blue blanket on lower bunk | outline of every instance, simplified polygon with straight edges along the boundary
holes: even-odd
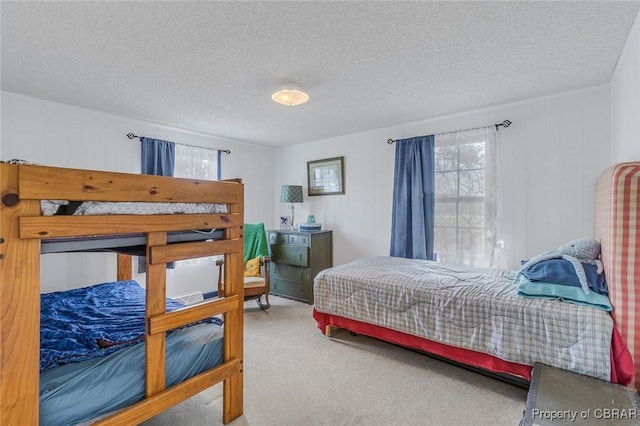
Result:
[[[100,284],[83,288],[41,295],[41,333],[40,372],[68,363],[82,361],[111,354],[119,349],[141,342],[144,338],[145,330],[145,290],[136,281],[121,281]],[[167,312],[184,307],[181,303],[167,298]],[[208,321],[222,325],[222,321],[218,318],[212,318]]]

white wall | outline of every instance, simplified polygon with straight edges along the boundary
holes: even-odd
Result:
[[[236,141],[227,140],[168,127],[25,96],[9,92],[1,92],[2,124],[0,150],[2,160],[18,158],[53,166],[82,168],[136,173],[140,173],[140,151],[138,139],[130,140],[125,135],[130,132],[141,135],[209,148],[227,148],[231,150],[231,155],[222,154],[222,179],[242,177],[245,187],[245,222],[270,222],[274,205],[274,198],[272,194],[273,150]],[[100,253],[86,254],[51,254],[42,257],[42,290],[46,292],[66,289],[115,279],[116,264],[115,255]],[[210,291],[217,287],[217,269],[212,265],[195,265],[168,271],[168,296],[175,296],[201,291]],[[144,274],[134,277],[144,283]]]
[[[613,159],[614,163],[633,161],[640,161],[640,11],[635,20],[616,68],[611,82],[612,90],[612,125]]]
[[[396,139],[476,127],[511,120],[514,124],[507,129],[500,129],[498,136],[500,181],[502,202],[502,236],[505,241],[505,267],[515,267],[520,260],[541,251],[553,248],[572,239],[592,235],[593,189],[596,177],[611,164],[611,101],[609,84],[596,87],[418,122],[277,149],[275,157],[274,191],[278,192],[281,184],[301,184],[305,189],[305,202],[296,206],[296,217],[303,221],[312,212],[325,229],[334,229],[334,264],[340,264],[366,256],[388,255],[389,250],[394,159],[394,147],[385,142],[390,138]],[[345,156],[345,184],[346,194],[308,197],[306,193],[306,161]],[[274,218],[287,214],[286,204],[275,203]]]

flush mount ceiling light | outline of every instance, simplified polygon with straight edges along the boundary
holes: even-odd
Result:
[[[297,89],[284,89],[276,92],[272,94],[272,99],[276,102],[286,106],[296,106],[304,103],[308,101],[309,97],[306,93],[301,90]]]

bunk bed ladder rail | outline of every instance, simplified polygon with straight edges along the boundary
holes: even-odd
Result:
[[[96,423],[96,425],[124,425],[137,424],[190,397],[222,380],[228,381],[242,373],[242,359],[231,355],[226,355],[222,364],[169,389],[165,389],[165,333],[178,327],[220,314],[228,315],[242,306],[243,295],[233,294],[168,313],[165,312],[166,263],[186,259],[224,254],[230,262],[237,261],[242,256],[243,242],[241,238],[226,239],[221,241],[183,243],[166,245],[166,233],[150,233],[148,237],[147,254],[147,317],[146,356],[146,399]],[[125,255],[120,255],[119,260],[125,261]],[[119,270],[127,271],[126,267],[119,266]],[[231,409],[227,410],[225,405],[225,412],[234,413]],[[232,419],[222,419],[226,423]],[[131,279],[128,275],[122,279]],[[229,398],[235,402],[237,398]],[[230,229],[229,235],[234,235]],[[241,291],[243,286],[237,286]]]

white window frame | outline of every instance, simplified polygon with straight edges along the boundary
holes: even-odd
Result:
[[[452,263],[457,263],[475,266],[496,266],[496,249],[498,244],[497,235],[497,198],[495,144],[497,132],[490,127],[435,135],[434,178],[436,187],[435,196],[436,212],[440,203],[450,203],[455,204],[455,225],[437,225],[438,216],[434,217],[434,250],[437,260]],[[460,169],[460,145],[470,144],[472,143],[480,143],[484,145],[484,168]],[[476,196],[460,195],[460,175],[465,172],[484,170],[484,194]],[[460,204],[465,202],[480,202],[484,205],[483,226],[461,225]],[[456,146],[456,167],[451,170],[438,170],[437,157],[437,149],[446,146]],[[456,180],[455,195],[438,195],[438,174],[445,172],[456,174]],[[463,247],[463,242],[461,238],[461,230],[467,231],[478,230],[483,232],[482,251],[476,251],[469,247]],[[455,251],[450,250],[446,253],[438,253],[438,248],[445,244],[439,241],[443,234],[438,230],[455,229]]]

